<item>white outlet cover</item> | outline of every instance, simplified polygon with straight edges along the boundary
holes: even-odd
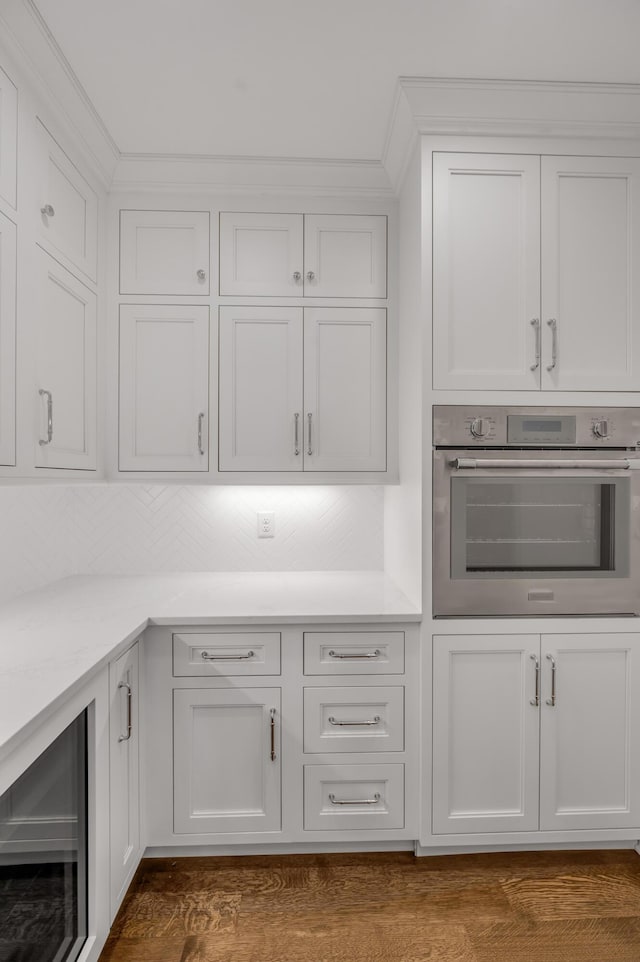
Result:
[[[275,535],[275,511],[260,511],[257,514],[258,538],[273,538]]]

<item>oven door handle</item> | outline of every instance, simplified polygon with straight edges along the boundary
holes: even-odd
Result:
[[[630,470],[640,470],[640,459],[540,459],[488,459],[465,458],[453,458],[449,462],[449,466],[457,470],[464,469],[531,469],[542,470],[553,469]]]

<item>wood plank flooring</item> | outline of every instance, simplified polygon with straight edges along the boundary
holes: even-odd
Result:
[[[640,857],[633,851],[494,853],[416,859],[409,853],[160,859],[143,859],[99,962],[640,962]]]

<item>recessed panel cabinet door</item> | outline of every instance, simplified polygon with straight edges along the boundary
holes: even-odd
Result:
[[[303,292],[303,214],[221,212],[220,217],[220,295],[271,296],[301,296]]]
[[[210,291],[210,243],[209,212],[187,211],[120,210],[120,294],[176,295],[208,295]]]
[[[640,160],[620,158],[542,157],[542,278],[543,386],[549,390],[640,390],[640,254]]]
[[[542,635],[543,701],[541,723],[541,798],[540,829],[555,830],[620,828],[640,826],[640,634]]]
[[[176,833],[220,833],[275,832],[281,829],[280,748],[280,689],[230,689],[174,690],[174,829]]]
[[[304,454],[306,471],[384,471],[386,467],[386,313],[385,309],[335,308],[304,309],[304,409],[305,431]]]
[[[112,916],[116,912],[137,865],[140,848],[139,773],[139,650],[137,642],[109,666],[110,709],[109,716],[110,744],[110,816],[111,904]]]
[[[536,668],[540,644],[538,635],[438,636],[433,638],[433,833],[442,834],[536,831],[538,826],[539,707],[536,703]]]
[[[0,195],[12,208],[16,209],[17,175],[17,89],[5,72],[0,67]]]
[[[303,467],[302,357],[303,353],[302,310],[297,308],[271,308],[221,307],[220,313],[219,392],[219,470],[298,471]]]
[[[96,295],[44,252],[39,251],[40,280],[38,313],[36,327],[36,429],[35,462],[37,467],[95,469],[96,465]]]
[[[16,225],[0,212],[0,465],[15,465],[15,413],[16,369]]]
[[[209,443],[209,310],[207,306],[122,305],[120,309],[120,355],[119,466],[121,471],[207,471]]]
[[[387,247],[387,217],[379,215],[309,215],[305,216],[304,283],[304,296],[386,298]]]
[[[433,183],[433,318],[434,360],[433,383],[435,389],[538,389],[540,385],[540,203],[539,194],[540,158],[532,155],[434,154]]]

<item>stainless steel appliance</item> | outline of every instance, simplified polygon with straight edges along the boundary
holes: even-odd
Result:
[[[435,406],[433,413],[434,442],[433,539],[433,608],[435,616],[640,614],[640,409],[620,409]]]

